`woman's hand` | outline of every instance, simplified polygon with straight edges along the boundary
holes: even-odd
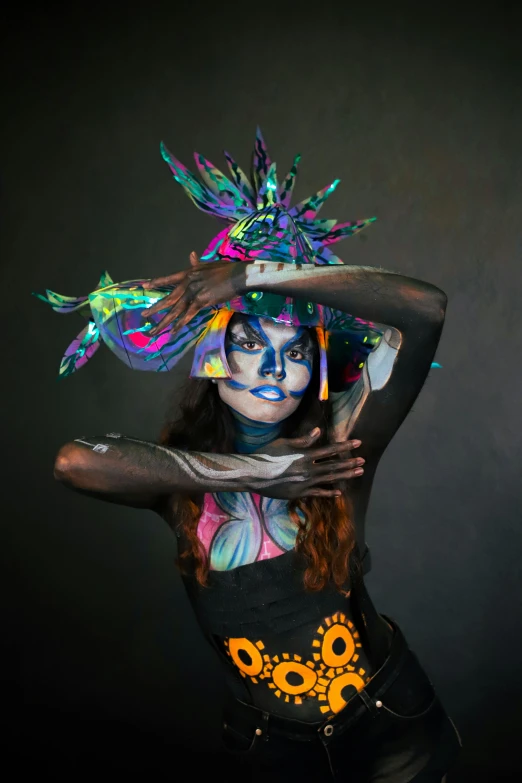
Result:
[[[220,262],[200,263],[198,255],[193,251],[190,255],[191,268],[165,277],[155,278],[143,285],[145,289],[161,286],[175,286],[175,290],[141,314],[145,317],[169,308],[169,311],[159,323],[147,333],[154,337],[176,321],[171,330],[172,334],[176,333],[192,319],[201,309],[223,303],[243,294],[246,290],[246,263]]]
[[[349,453],[361,445],[361,440],[351,440],[326,446],[314,448],[313,445],[321,435],[321,430],[317,427],[308,435],[302,437],[289,439],[282,438],[275,441],[268,446],[259,448],[256,453],[276,457],[292,455],[300,455],[290,466],[276,483],[265,489],[255,489],[259,494],[274,498],[293,500],[305,497],[334,497],[342,494],[340,489],[326,485],[336,484],[341,481],[358,477],[364,473],[362,466],[366,461],[362,458],[348,458]]]

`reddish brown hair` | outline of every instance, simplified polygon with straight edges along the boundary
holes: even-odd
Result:
[[[351,515],[352,509],[347,507],[344,497],[333,498],[305,498],[290,502],[289,508],[292,519],[298,526],[296,548],[309,562],[304,574],[304,587],[310,591],[322,590],[331,580],[340,592],[347,579],[349,556],[355,544],[355,533]],[[179,405],[180,415],[176,420],[167,421],[160,435],[160,443],[177,448],[205,452],[234,453],[234,423],[229,410],[219,396],[217,386],[209,380],[189,380],[182,392]],[[174,524],[182,529],[189,546],[182,551],[178,563],[183,573],[193,570],[200,585],[206,584],[209,569],[208,558],[197,535],[197,527],[201,513],[202,497],[177,496],[173,500],[171,511]],[[317,394],[318,381],[314,373],[310,384],[296,412],[286,420],[283,437],[297,437],[307,433],[317,426],[321,427],[322,434],[317,446],[327,442],[328,426],[326,403],[319,402]],[[300,509],[305,516],[302,521],[295,510]]]

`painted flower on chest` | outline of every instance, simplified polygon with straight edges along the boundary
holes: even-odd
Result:
[[[224,520],[214,532],[209,548],[210,568],[219,571],[229,570],[276,554],[280,551],[288,551],[294,547],[298,531],[298,527],[289,514],[288,501],[261,496],[249,493],[231,493],[225,492],[212,495],[219,510],[225,514]],[[300,519],[304,519],[303,512],[296,510]]]

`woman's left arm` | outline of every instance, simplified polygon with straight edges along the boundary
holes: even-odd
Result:
[[[395,327],[404,334],[417,330],[420,323],[441,324],[444,319],[446,296],[443,291],[432,284],[375,267],[366,267],[343,265],[320,265],[265,262],[252,263],[236,262],[200,263],[196,253],[190,255],[191,268],[166,277],[153,279],[144,287],[174,286],[174,291],[144,313],[149,314],[169,309],[165,318],[148,333],[155,336],[175,321],[173,332],[178,331],[203,308],[220,304],[253,291],[272,293],[311,301],[343,311],[367,320]]]
[[[446,303],[446,296],[443,291],[428,283],[378,268],[340,265],[325,266],[273,263],[246,264],[245,277],[246,291],[258,291],[274,293],[311,301],[355,315],[363,319],[396,327],[404,335],[411,331],[416,331],[421,323],[437,324],[443,322]]]

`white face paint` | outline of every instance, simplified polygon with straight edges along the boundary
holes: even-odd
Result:
[[[253,421],[272,423],[280,422],[290,416],[297,408],[311,380],[313,361],[314,345],[307,329],[275,322],[271,319],[254,316],[235,315],[231,321],[226,337],[226,354],[232,374],[231,379],[217,381],[219,394],[222,400],[234,410]]]

